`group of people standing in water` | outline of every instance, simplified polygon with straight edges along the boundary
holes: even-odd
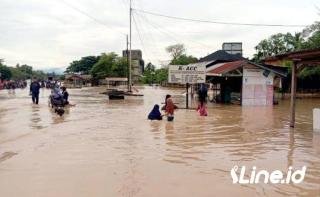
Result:
[[[154,105],[154,106],[151,112],[149,113],[148,118],[150,120],[162,120],[163,116],[165,116],[166,116],[168,121],[173,121],[174,119],[174,110],[178,108],[174,103],[171,95],[166,95],[165,102],[165,104],[161,109],[165,111],[165,113],[166,114],[162,115],[160,111],[160,106],[158,104]]]
[[[149,113],[148,118],[150,120],[162,120],[164,115],[165,116],[167,117],[167,121],[173,121],[174,119],[174,111],[179,108],[174,104],[174,103],[171,95],[166,95],[165,101],[165,105],[161,108],[165,113],[163,115],[160,111],[160,106],[158,104],[154,105],[154,106],[151,112]],[[198,97],[199,103],[197,108],[197,112],[198,112],[200,116],[207,116],[208,114],[206,104],[207,94],[208,90],[205,84],[201,84],[198,91]]]
[[[56,100],[61,99],[65,105],[67,105],[69,104],[68,97],[69,99],[69,94],[67,91],[66,87],[59,87],[58,83],[55,83],[55,84],[52,89],[51,94]],[[39,101],[39,97],[40,89],[43,88],[44,88],[37,79],[33,79],[33,80],[30,85],[30,95],[32,99],[33,104],[37,104],[38,106]]]

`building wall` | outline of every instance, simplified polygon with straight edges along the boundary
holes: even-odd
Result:
[[[273,86],[274,74],[271,72],[269,73],[262,69],[250,67],[244,67],[243,72],[242,94],[242,105],[245,106],[272,106],[273,104]]]
[[[143,59],[142,58],[142,51],[140,50],[131,50],[131,56],[133,60]],[[121,52],[123,53],[123,57],[127,57],[127,52],[128,51],[124,50]]]
[[[140,50],[132,50],[131,53],[132,51],[131,57],[132,55],[132,77],[133,83],[137,83],[138,82],[141,75],[143,74],[144,70],[144,62],[142,58],[142,51]],[[123,52],[123,57],[127,57],[127,52],[125,49]]]

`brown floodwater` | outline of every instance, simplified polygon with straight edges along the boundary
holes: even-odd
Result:
[[[161,104],[166,94],[170,93],[179,106],[185,107],[183,90],[146,87],[139,89],[145,97],[132,97],[122,101],[108,101],[105,95],[99,94],[105,88],[87,88],[70,90],[70,101],[77,105],[68,109],[63,117],[59,117],[51,111],[47,104],[48,90],[42,91],[39,106],[32,105],[27,90],[16,90],[14,94],[0,90],[0,197],[113,197],[117,196],[168,197],[252,196],[320,196],[320,135],[312,131],[312,109],[320,106],[320,99],[306,99],[297,101],[297,121],[295,130],[289,127],[289,101],[280,101],[279,105],[272,107],[243,107],[235,105],[225,105],[209,104],[209,117],[199,117],[195,111],[182,109],[176,111],[174,122],[160,121],[149,121],[145,118],[154,104]],[[302,184],[266,184],[262,183],[248,185],[232,184],[230,171],[235,165],[249,167],[255,166],[259,169],[287,171],[289,166],[299,169],[307,165],[306,176]]]

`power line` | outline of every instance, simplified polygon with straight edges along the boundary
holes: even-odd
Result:
[[[166,29],[160,26],[153,21],[151,22],[145,18],[145,22],[151,26],[151,27],[164,35],[168,36],[169,37],[177,43],[179,43],[183,40],[181,40],[181,35],[177,35],[177,34]],[[195,44],[199,46],[207,48],[211,48],[211,47],[202,43],[193,41],[193,40],[185,38],[185,39],[191,43]],[[135,11],[136,15],[139,15],[143,13],[140,13],[136,12]],[[192,47],[190,48],[194,48],[196,47]]]
[[[169,29],[162,27],[164,26],[161,26],[153,21],[152,23],[148,20],[145,21],[148,23],[153,27],[159,29],[161,31],[165,32],[165,34],[169,35],[169,36],[174,38],[176,42],[180,42],[178,41],[177,41],[176,37],[180,39],[181,40],[182,38],[180,37],[185,36],[185,40],[190,41],[188,42],[193,43],[199,46],[207,48],[211,48],[211,46],[207,45],[197,41],[195,41],[189,38],[186,37],[188,36],[182,35],[177,35],[179,34],[172,32],[174,31],[167,30]]]
[[[136,21],[134,15],[132,15],[134,24],[135,24],[139,39],[141,43],[142,47],[146,54],[147,54],[146,48],[142,39],[142,36],[141,35]],[[149,60],[151,63],[150,59]]]
[[[139,13],[134,13],[138,22],[140,27],[141,27],[142,35],[143,33],[146,40],[147,45],[149,49],[149,50],[152,54],[153,59],[157,60],[157,62],[161,62],[161,60],[159,58],[163,56],[163,52],[162,54],[163,49],[159,47],[158,42],[158,40],[153,37],[153,34],[148,30],[151,30],[142,19],[142,15],[138,14]],[[145,17],[144,15],[143,17]]]
[[[150,53],[157,54],[161,54],[159,53],[158,53],[158,49],[160,52],[158,45],[158,44],[153,37],[152,34],[147,33],[148,30],[146,32],[145,29],[148,29],[148,28],[149,27],[145,28],[144,23],[139,19],[141,19],[140,15],[139,15],[136,13],[134,13],[135,18],[137,23],[139,26],[140,30],[142,34],[143,35],[144,35],[146,42],[143,42],[148,44],[151,43],[152,43],[152,47],[151,47],[148,49],[152,52]],[[157,48],[157,50],[154,49]]]
[[[98,19],[92,16],[86,12],[81,10],[78,8],[70,4],[63,0],[61,0],[61,2],[70,8],[87,17],[91,19],[97,23],[111,30],[116,31],[119,33],[120,33],[126,36],[127,34],[121,32],[115,29],[114,28],[107,25],[105,23]]]
[[[228,25],[247,26],[252,26],[271,27],[305,27],[309,25],[293,25],[275,24],[271,24],[253,23],[244,23],[228,22],[216,21],[206,20],[194,19],[181,17],[165,15],[163,14],[152,12],[140,9],[136,9],[134,8],[135,11],[140,12],[151,15],[156,16],[168,18],[177,20],[181,20],[185,21],[194,22],[207,23],[224,25]]]

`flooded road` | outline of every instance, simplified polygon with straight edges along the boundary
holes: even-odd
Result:
[[[27,90],[16,90],[16,94],[10,94],[6,91],[0,91],[0,196],[7,197],[94,197],[136,196],[147,197],[155,196],[166,197],[257,196],[320,196],[320,135],[312,132],[312,108],[320,106],[320,100],[297,100],[297,124],[294,130],[289,128],[289,101],[283,101],[275,107],[243,107],[232,105],[209,105],[209,117],[199,117],[194,110],[177,110],[174,122],[145,120],[154,104],[161,104],[166,94],[171,93],[175,102],[181,107],[185,106],[183,93],[181,89],[172,90],[160,88],[144,87],[140,91],[144,94],[143,98],[130,98],[124,101],[108,101],[105,95],[99,94],[104,88],[91,88],[70,90],[70,102],[76,104],[76,107],[69,108],[63,117],[59,117],[50,110],[47,103],[48,91],[40,92],[40,106],[32,105]],[[259,169],[287,171],[289,165],[300,170],[303,165],[307,166],[306,178],[302,184],[266,184],[262,183],[249,185],[232,184],[230,171],[235,165],[249,167],[255,166]]]

